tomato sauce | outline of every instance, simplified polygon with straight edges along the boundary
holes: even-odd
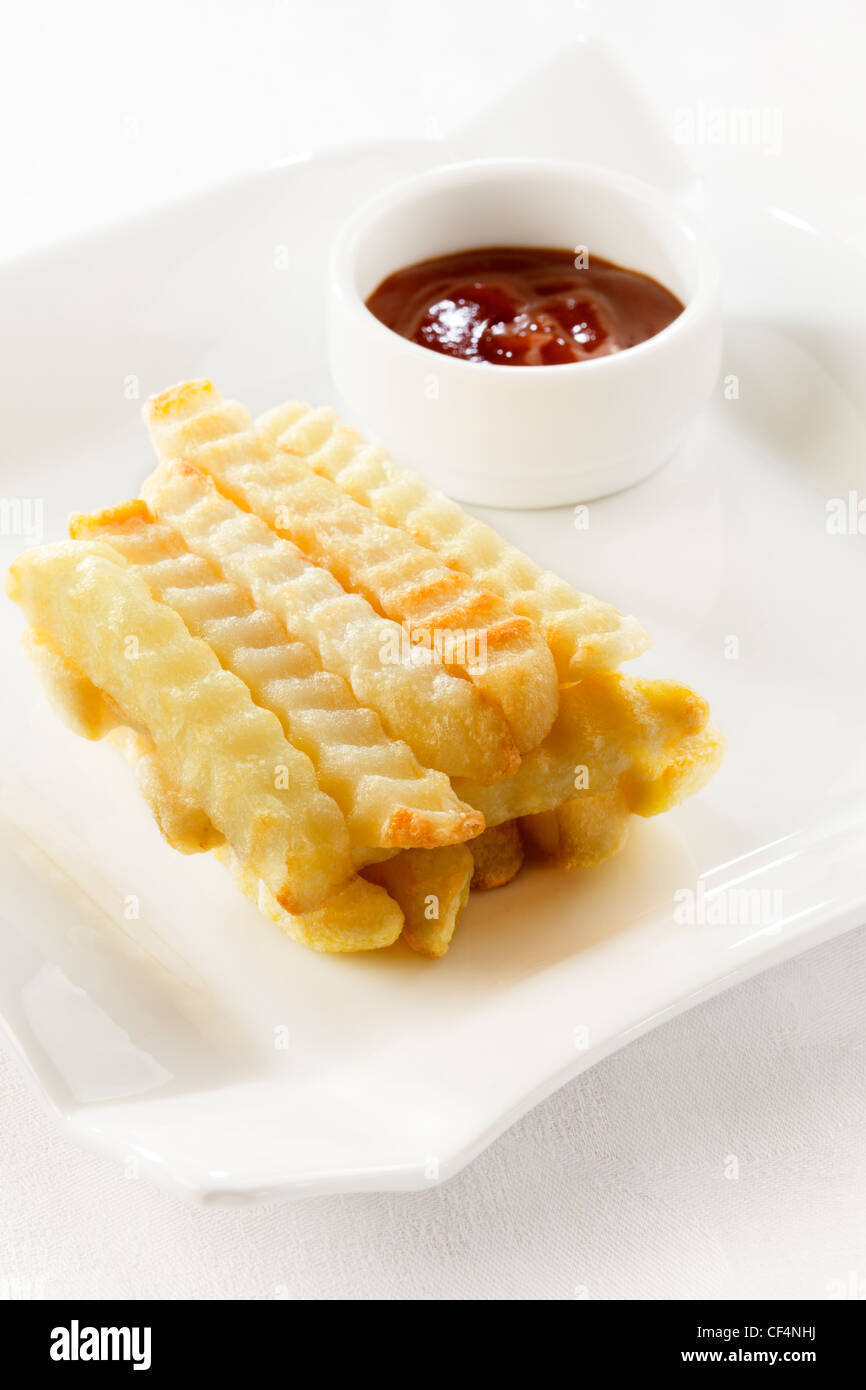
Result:
[[[455,253],[410,265],[389,275],[365,301],[378,320],[402,336],[433,351],[469,361],[518,366],[550,366],[600,358],[627,349],[656,335],[684,311],[682,302],[655,279],[600,258],[563,249],[526,247],[485,247]]]

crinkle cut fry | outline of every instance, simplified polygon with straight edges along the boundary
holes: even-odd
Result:
[[[335,411],[292,402],[269,411],[256,422],[259,433],[271,446],[290,450],[359,503],[371,509],[383,523],[404,528],[418,544],[435,551],[450,567],[472,576],[480,586],[498,593],[514,612],[532,619],[546,635],[562,682],[575,681],[592,670],[611,669],[646,650],[651,641],[633,616],[624,616],[611,605],[573,588],[558,576],[541,568],[486,524],[470,516],[457,503],[429,487],[419,476],[393,462],[386,450],[369,444],[354,428],[342,426]]]
[[[108,740],[117,747],[133,770],[139,791],[150,810],[162,835],[173,848],[184,854],[206,852],[225,844],[225,837],[214,826],[202,809],[173,782],[153,741],[148,735],[123,725],[108,734]]]
[[[505,810],[521,816],[521,835],[529,845],[544,823],[555,840],[558,862],[568,865],[597,863],[624,843],[631,814],[653,815],[700,788],[719,764],[724,745],[720,735],[707,722],[707,707],[697,696],[672,682],[639,682],[617,688],[605,670],[646,647],[647,639],[636,623],[537,569],[530,561],[446,499],[438,497],[351,431],[341,429],[333,414],[294,404],[269,413],[258,424],[263,448],[272,452],[279,442],[388,525],[405,528],[420,545],[435,550],[450,567],[470,574],[483,587],[500,594],[513,609],[544,626],[564,681],[601,668],[609,692],[600,712],[580,715],[587,691],[578,699],[567,689],[563,695],[565,713],[529,763],[497,788],[481,787],[475,804],[484,806],[490,820],[502,817],[473,847],[479,860],[496,833],[512,834]],[[250,458],[249,425],[240,407],[216,405],[208,383],[206,392],[192,390],[196,405],[178,404],[171,429],[173,453],[192,451],[200,464],[215,452],[220,467]],[[579,756],[585,760],[592,775],[592,788],[571,796]],[[422,491],[422,506],[409,514],[404,486]],[[399,509],[392,512],[384,491],[402,490]],[[465,778],[457,787],[470,798],[476,788]],[[612,690],[621,709],[603,711]],[[553,809],[526,815],[527,806]],[[376,464],[376,455],[386,463],[385,476]],[[404,855],[389,861],[392,874]],[[526,600],[521,584],[536,591]],[[466,561],[467,541],[474,558]]]
[[[534,855],[566,869],[594,867],[622,850],[628,839],[632,814],[647,817],[667,812],[705,786],[721,764],[725,749],[725,740],[715,727],[709,724],[702,728],[685,734],[671,745],[655,767],[635,768],[611,790],[572,797],[557,808],[521,818],[519,822],[521,834]]]
[[[243,432],[244,409],[228,402],[225,406],[225,437],[233,438],[236,449],[208,450],[207,445],[217,441],[219,408],[210,407],[179,422],[173,434],[165,429],[166,406],[159,408],[154,441],[161,458],[185,457],[212,474],[223,492],[244,508],[252,510],[317,564],[330,570],[345,589],[362,594],[380,614],[408,627],[410,640],[432,648],[444,665],[472,681],[484,695],[501,707],[520,751],[536,747],[551,727],[558,705],[556,668],[542,635],[528,618],[515,614],[495,591],[482,589],[472,577],[448,567],[433,551],[418,545],[404,529],[382,524],[371,510],[357,504],[337,487],[289,454],[270,454],[263,440]]]
[[[411,642],[428,642],[446,667],[465,676],[502,709],[520,752],[535,748],[551,728],[558,705],[556,668],[542,635],[528,619],[513,613],[494,591],[481,589],[470,576],[449,568],[432,550],[419,546],[406,531],[380,522],[370,510],[359,505],[328,480],[317,475],[293,455],[279,451],[266,461],[217,479],[226,490],[264,517],[280,534],[292,540],[311,560],[330,569],[345,587],[363,594],[377,611],[408,628]]]
[[[122,713],[116,704],[100,690],[65,656],[45,633],[28,628],[23,635],[23,644],[49,702],[62,721],[79,736],[92,740],[107,738],[120,749],[134,770],[139,790],[166,841],[180,853],[188,854],[207,851],[223,841],[223,837],[213,826],[206,814],[168,780],[152,740],[147,733],[124,725]]]
[[[70,660],[61,652],[55,642],[43,631],[31,626],[23,631],[22,644],[30,660],[42,688],[56,714],[78,736],[95,741],[100,740],[123,723],[123,715],[116,703],[94,685],[92,681]]]
[[[323,954],[379,949],[394,943],[403,929],[403,913],[395,901],[383,890],[356,876],[318,907],[305,914],[289,914],[263,884],[240,860],[221,835],[215,831],[203,813],[172,783],[150,738],[123,726],[108,735],[136,772],[136,779],[166,839],[183,853],[209,849],[229,869],[239,889],[257,905],[261,912],[297,942]]]
[[[667,812],[704,788],[721,766],[726,749],[726,739],[714,725],[708,723],[705,727],[686,736],[671,746],[667,755],[656,768],[634,768],[621,786],[632,814],[649,817]]]
[[[375,711],[360,708],[343,678],[324,670],[317,652],[304,643],[291,640],[279,618],[255,607],[247,591],[230,582],[206,559],[190,551],[179,533],[155,518],[143,501],[137,499],[89,516],[73,516],[69,530],[76,539],[103,539],[115,547],[146,582],[155,598],[175,608],[192,634],[208,642],[223,665],[246,683],[256,703],[278,715],[288,740],[312,759],[321,788],[335,799],[345,817],[354,847],[428,847],[462,841],[484,829],[481,814],[458,801],[445,774],[421,767],[407,743],[388,738]]]
[[[462,798],[484,812],[487,826],[555,809],[574,795],[604,792],[621,786],[634,813],[647,815],[666,808],[663,787],[675,781],[681,798],[704,785],[721,760],[725,742],[709,724],[706,701],[678,682],[641,680],[615,673],[597,673],[562,691],[560,713],[553,730],[541,747],[526,756],[514,777],[486,789],[459,778],[454,787]]]
[[[519,762],[519,754],[501,711],[488,701],[468,682],[447,672],[439,663],[383,662],[383,653],[401,649],[402,633],[400,626],[378,615],[360,594],[347,594],[329,572],[309,564],[304,573],[297,572],[297,548],[293,567],[287,541],[280,551],[285,576],[298,582],[283,594],[283,602],[294,598],[293,618],[300,628],[298,633],[287,619],[288,630],[318,646],[324,666],[346,676],[360,704],[377,709],[391,737],[405,739],[423,764],[451,775],[467,775],[486,784],[511,774]],[[217,475],[252,456],[265,457],[247,412],[235,403],[225,403],[209,381],[182,384],[149,400],[143,412],[158,456],[162,461],[188,460]]]
[[[501,712],[483,698],[471,684],[434,663],[421,665],[383,660],[401,629],[378,615],[360,595],[346,593],[331,573],[311,563],[262,521],[223,496],[210,475],[191,464],[172,460],[162,464],[142,488],[155,515],[181,535],[189,550],[209,560],[227,580],[247,591],[258,608],[272,612],[283,624],[289,636],[316,649],[325,668],[345,678],[359,703],[377,711],[389,736],[407,743],[421,764],[451,775],[467,774],[484,783],[509,775],[520,759]]]
[[[345,821],[335,803],[319,789],[310,760],[286,742],[276,717],[254,705],[245,684],[221,667],[207,644],[191,636],[174,609],[154,601],[146,586],[114,549],[101,542],[70,541],[39,547],[23,553],[8,571],[7,591],[23,608],[32,626],[43,631],[78,668],[123,711],[123,722],[149,733],[173,780],[202,809],[247,865],[263,879],[282,905],[301,912],[316,906],[345,882],[353,870]]]
[[[183,854],[213,850],[230,870],[239,886],[288,936],[319,952],[375,950],[395,941],[402,931],[403,915],[397,904],[383,891],[357,876],[315,910],[305,914],[288,914],[261,882],[243,865],[202,810],[174,785],[150,736],[120,723],[120,710],[66,659],[46,635],[26,629],[25,645],[53,707],[75,732],[87,738],[108,737],[132,767],[139,788],[168,844]]]
[[[384,887],[399,904],[405,916],[403,935],[407,943],[416,953],[435,958],[446,954],[460,916],[468,900],[473,870],[473,858],[467,846],[453,845],[430,850],[406,850],[384,863],[367,867],[362,871],[365,878]]]
[[[631,815],[627,800],[620,787],[606,792],[572,798],[557,809],[522,818],[519,823],[521,836],[533,856],[567,870],[595,867],[622,850],[628,839]]]
[[[398,940],[405,922],[401,908],[385,890],[363,877],[355,878],[318,908],[306,914],[290,914],[284,910],[262,882],[240,861],[228,845],[224,845],[213,852],[230,872],[237,886],[258,908],[264,915],[295,941],[319,953],[352,953],[386,948]]]

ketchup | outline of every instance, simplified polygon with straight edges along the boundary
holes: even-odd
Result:
[[[591,255],[582,267],[571,250],[527,247],[480,247],[416,263],[390,274],[367,299],[367,306],[380,321],[400,335],[431,350],[470,361],[519,366],[566,364],[610,355],[647,340],[671,323],[684,309],[682,302],[653,278]]]

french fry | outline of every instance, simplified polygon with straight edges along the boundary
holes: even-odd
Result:
[[[206,438],[199,438],[198,416],[187,414],[172,436],[165,433],[166,405],[161,401],[154,440],[161,457],[184,457],[213,475],[222,491],[243,507],[253,511],[315,563],[328,569],[345,588],[365,596],[376,610],[407,628],[405,641],[426,652],[434,652],[443,665],[465,677],[502,709],[520,752],[536,746],[550,729],[558,707],[555,665],[544,640],[531,621],[512,612],[497,593],[481,588],[470,576],[450,568],[432,550],[419,546],[405,530],[380,523],[375,514],[289,454],[271,454],[253,431],[246,435],[236,429],[241,407],[226,402],[226,434],[234,436],[234,449],[211,448],[218,411],[210,405],[201,415],[207,421]]]
[[[404,919],[398,905],[382,890],[355,876],[320,906],[305,914],[289,914],[260,880],[246,867],[198,808],[172,784],[152,740],[127,727],[119,727],[108,735],[134,769],[138,785],[167,841],[183,853],[213,850],[217,858],[229,869],[238,887],[264,914],[294,940],[317,951],[329,953],[381,949],[399,938]]]
[[[245,681],[256,703],[276,713],[288,740],[312,760],[321,789],[333,797],[345,816],[353,847],[433,846],[466,840],[484,828],[481,814],[458,801],[445,774],[421,767],[407,743],[389,739],[376,712],[359,707],[347,683],[339,675],[324,670],[317,653],[304,643],[290,639],[283,624],[273,614],[255,608],[247,592],[223,578],[209,561],[189,551],[180,535],[153,517],[146,504],[138,499],[90,516],[73,516],[69,525],[74,538],[104,540],[116,548],[142,577],[155,598],[175,608],[192,634],[208,642],[224,667]]]
[[[321,953],[384,949],[402,934],[413,951],[435,958],[447,952],[471,887],[488,891],[518,874],[525,854],[569,869],[594,867],[624,847],[633,815],[656,816],[700,789],[720,765],[725,746],[701,697],[677,682],[626,679],[613,668],[649,644],[637,622],[551,575],[341,423],[334,412],[289,402],[258,419],[203,379],[184,383],[149,400],[144,414],[160,464],[139,499],[70,521],[72,542],[35,548],[12,565],[6,587],[31,624],[23,641],[50,700],[70,727],[88,739],[108,738],[124,755],[165,839],[184,854],[212,850],[252,901],[291,938]]]
[[[678,754],[683,757],[678,779],[685,787],[693,771],[695,787],[712,774],[702,744],[687,742],[691,735],[702,733],[708,722],[707,703],[685,686],[675,682],[631,679],[616,673],[599,673],[561,691],[560,713],[550,735],[539,748],[526,755],[514,777],[487,788],[458,779],[454,786],[461,798],[484,812],[487,827],[557,808],[579,791],[595,794],[622,786],[630,805],[651,807],[660,794],[657,778]],[[714,729],[711,736],[721,758],[723,743]],[[694,767],[695,759],[708,769],[705,776]],[[651,808],[641,814],[656,814]]]
[[[165,436],[172,437],[179,424],[207,415],[210,409],[221,405],[223,399],[209,379],[201,378],[183,382],[161,393],[150,397],[147,404],[147,415],[152,438],[159,440]]]
[[[345,821],[336,804],[319,789],[310,759],[286,742],[276,716],[255,706],[244,683],[222,668],[207,643],[192,637],[175,611],[153,599],[145,584],[116,551],[102,542],[71,541],[38,547],[22,554],[10,568],[6,591],[23,608],[32,626],[45,633],[96,687],[118,704],[124,723],[149,734],[172,779],[205,813],[250,869],[263,879],[281,905],[296,911],[314,907],[344,883],[353,870]]]
[[[612,606],[577,590],[549,571],[543,570],[484,523],[470,516],[456,503],[428,487],[420,477],[394,463],[384,449],[369,445],[356,430],[341,425],[336,412],[292,402],[267,413],[256,424],[262,437],[276,447],[286,448],[305,460],[316,473],[338,485],[355,502],[371,509],[383,523],[404,528],[418,544],[436,552],[451,568],[473,577],[479,587],[499,594],[514,612],[529,618],[546,634],[562,682],[577,680],[592,670],[611,669],[648,648],[650,639],[633,617],[625,617]]]
[[[317,475],[289,453],[279,452],[253,468],[224,471],[216,481],[237,501],[254,509],[281,535],[293,541],[312,561],[329,569],[344,587],[363,594],[375,609],[408,629],[411,643],[433,650],[445,666],[468,679],[502,710],[521,754],[539,744],[553,724],[558,704],[556,668],[543,638],[529,620],[513,613],[495,592],[478,587],[467,575],[450,569],[433,551],[419,546],[406,532],[380,522],[371,510],[360,506],[327,479]],[[208,466],[207,452],[201,460]]]
[[[623,790],[631,812],[644,817],[654,816],[668,811],[702,789],[721,766],[726,748],[725,738],[711,723],[705,727],[685,737],[669,751],[661,767],[653,770],[635,768],[625,781]]]
[[[184,854],[210,849],[229,870],[239,888],[264,914],[294,940],[314,950],[329,953],[379,949],[395,942],[403,928],[403,915],[397,904],[380,888],[374,887],[359,877],[354,877],[319,907],[304,914],[289,914],[260,880],[241,861],[201,811],[172,783],[150,738],[127,727],[117,727],[107,737],[119,749],[135,771],[137,784],[167,842]]]
[[[74,663],[67,658],[45,632],[27,627],[22,637],[22,644],[30,660],[42,688],[55,712],[68,727],[79,736],[92,741],[100,740],[122,723],[122,715],[116,704],[94,685]]]
[[[486,891],[506,885],[517,875],[524,861],[524,849],[517,822],[508,821],[487,830],[469,845],[474,864],[474,869],[471,885],[472,889]]]
[[[180,853],[189,854],[209,851],[225,843],[224,837],[214,826],[203,810],[170,779],[152,739],[148,735],[121,725],[108,734],[108,741],[117,747],[134,771],[137,786],[165,840]]]
[[[654,773],[646,768],[626,774],[616,788],[593,795],[587,794],[572,797],[555,809],[519,819],[519,825],[524,841],[535,857],[568,869],[594,867],[622,850],[628,839],[631,815],[650,817],[668,811],[705,786],[722,762],[726,742],[711,724],[702,729],[684,736],[666,752]]]
[[[522,817],[517,821],[526,853],[533,859],[555,863],[558,855],[560,843],[558,809],[551,809]]]
[[[232,849],[226,844],[213,852],[229,870],[237,886],[263,913],[293,940],[317,952],[331,954],[383,949],[398,939],[403,928],[403,914],[398,904],[382,889],[360,877],[355,878],[317,908],[305,914],[292,914],[283,909],[274,896],[249,868],[242,864]]]
[[[162,834],[172,847],[184,854],[206,851],[223,841],[223,837],[213,826],[206,814],[169,781],[152,741],[146,733],[123,725],[120,708],[65,657],[46,633],[25,629],[23,644],[33,664],[40,683],[54,710],[73,732],[92,741],[106,738],[120,750],[135,772],[138,787]]]
[[[594,867],[619,852],[628,840],[631,813],[623,792],[618,788],[611,791],[572,798],[557,809],[521,819],[519,823],[521,835],[533,856],[566,869]]]
[[[459,918],[468,900],[473,870],[473,858],[467,846],[454,845],[431,850],[406,850],[385,863],[371,866],[363,870],[363,876],[374,883],[382,885],[399,904],[405,916],[403,935],[411,949],[422,955],[437,958],[445,954],[451,942]]]
[[[220,393],[208,379],[199,379],[182,383],[147,400],[144,415],[152,441],[160,459],[183,457],[203,445],[251,429],[251,417],[246,408],[236,402],[224,402]]]
[[[231,583],[247,591],[257,607],[277,616],[289,636],[316,649],[324,668],[345,678],[359,703],[377,711],[388,734],[407,742],[421,764],[449,774],[474,767],[477,781],[494,780],[512,771],[520,760],[502,715],[469,683],[437,666],[386,660],[389,647],[401,636],[399,627],[376,614],[361,595],[347,594],[331,574],[306,560],[290,542],[280,539],[262,519],[242,510],[221,494],[211,476],[189,464],[163,463],[142,488],[153,514],[181,535],[189,550],[209,561]]]

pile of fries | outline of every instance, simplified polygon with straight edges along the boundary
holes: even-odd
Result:
[[[159,463],[134,500],[70,521],[70,540],[26,550],[11,568],[6,587],[29,621],[24,640],[52,703],[78,734],[114,741],[134,768],[137,782],[166,840],[183,853],[214,851],[241,888],[293,938],[320,952],[385,948],[402,935],[412,949],[433,958],[445,954],[470,893],[499,887],[519,873],[525,854],[567,868],[591,868],[623,847],[632,815],[655,816],[703,786],[722,760],[723,743],[701,698],[682,684],[622,676],[616,668],[649,644],[637,622],[553,576],[340,422],[334,412],[292,402],[258,419],[203,380],[184,383],[148,401],[144,415]]]

